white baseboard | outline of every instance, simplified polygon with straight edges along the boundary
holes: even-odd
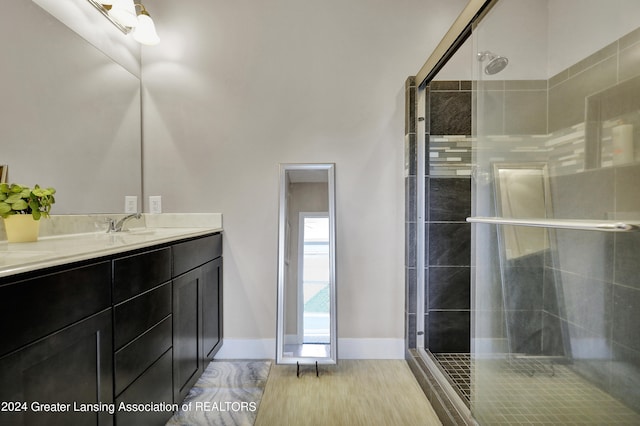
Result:
[[[375,339],[353,338],[338,339],[338,359],[404,359],[405,355],[405,346],[404,339],[381,338]]]
[[[387,338],[375,339],[344,338],[338,340],[338,359],[404,359],[404,340]],[[220,350],[215,357],[217,359],[275,359],[276,350],[275,347],[275,339],[242,339],[224,338],[223,344]]]
[[[214,358],[217,359],[275,359],[276,350],[275,347],[275,339],[242,339],[224,338],[222,346]]]

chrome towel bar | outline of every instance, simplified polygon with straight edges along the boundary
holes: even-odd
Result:
[[[563,229],[584,230],[614,232],[636,232],[640,231],[640,222],[636,223],[629,223],[612,220],[595,221],[595,220],[557,219],[523,219],[492,217],[468,217],[466,221],[472,223],[481,223],[503,225],[507,225]]]

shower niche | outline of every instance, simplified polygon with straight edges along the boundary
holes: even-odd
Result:
[[[626,165],[636,162],[640,151],[640,147],[636,141],[640,141],[640,76],[622,82],[586,98],[586,118],[585,141],[586,152],[585,167],[589,169]]]

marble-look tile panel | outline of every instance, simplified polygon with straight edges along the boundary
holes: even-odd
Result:
[[[428,221],[465,221],[471,214],[471,183],[470,178],[439,178],[431,177],[429,180],[430,184],[429,188],[427,205],[428,217]]]
[[[405,307],[406,313],[416,313],[417,306],[416,302],[417,298],[417,272],[415,268],[405,268],[406,297]]]
[[[542,316],[543,325],[542,344],[542,354],[546,356],[566,356],[565,349],[567,342],[564,342],[564,335],[561,329],[562,325],[561,319],[556,316],[548,314],[549,313],[543,311]]]
[[[633,80],[637,80],[640,73],[640,42],[630,47],[621,51],[619,58],[619,81],[623,81],[622,85]],[[637,82],[631,86],[632,90],[628,90],[625,94],[625,103],[638,102],[637,96],[638,96]],[[624,112],[629,112],[635,115],[636,109],[628,109]]]
[[[431,91],[456,91],[460,90],[460,81],[456,80],[434,80],[429,83],[429,87]]]
[[[428,226],[429,237],[426,257],[429,266],[469,266],[471,258],[470,248],[471,244],[470,240],[471,230],[470,224],[466,223],[430,223]]]
[[[616,284],[613,291],[614,295],[613,312],[613,341],[636,351],[640,351],[640,315],[640,289],[630,288]]]
[[[611,57],[572,77],[562,83],[549,89],[549,109],[548,113],[549,121],[549,130],[551,131],[571,126],[585,120],[585,112],[584,103],[586,97],[613,85],[617,82],[617,57]]]
[[[429,311],[428,329],[429,350],[434,353],[442,352],[453,353],[470,353],[470,311]]]
[[[559,287],[562,292],[561,316],[565,319],[596,335],[600,336],[604,339],[610,339],[610,332],[613,316],[613,284],[597,280],[573,273],[563,271],[560,275],[561,283]]]
[[[618,51],[618,42],[616,41],[600,49],[594,53],[581,60],[568,68],[570,78],[603,61],[616,55]]]
[[[406,242],[405,255],[405,267],[415,268],[416,264],[416,229],[417,227],[415,222],[405,222],[405,238]]]
[[[510,261],[504,266],[503,275],[503,280],[504,302],[506,305],[506,309],[513,310],[531,309],[536,310],[542,310],[543,304],[544,269],[540,261],[539,265],[523,266],[515,266],[518,262]],[[540,256],[534,254],[524,257],[540,259]]]
[[[616,198],[615,207],[615,212],[618,213],[626,219],[633,218],[640,221],[640,193],[639,189],[640,177],[640,163],[632,165],[615,168],[615,194]]]
[[[430,97],[430,133],[438,135],[471,135],[471,92],[431,92]]]
[[[640,253],[640,233],[623,233],[615,236],[615,253],[614,264],[615,272],[614,279],[616,284],[620,284],[640,290],[640,263],[638,254]]]
[[[557,241],[557,251],[556,268],[561,270],[575,273],[583,277],[589,277],[599,281],[608,282],[612,282],[613,267],[614,261],[613,250],[614,234],[609,233],[586,231],[566,230],[556,229]]]
[[[538,310],[519,310],[517,311],[506,311],[507,320],[506,327],[508,327],[508,334],[510,353],[529,355],[542,355],[542,333],[543,329],[542,320],[542,311]]]
[[[414,312],[413,314],[407,314],[407,333],[406,337],[408,349],[415,349],[417,346],[417,316]]]
[[[416,178],[415,176],[410,176],[405,178],[405,222],[416,222],[417,210],[416,203],[417,199]]]
[[[505,109],[505,121],[504,130],[506,134],[514,135],[521,134],[529,135],[538,134],[547,134],[547,90],[522,90],[520,91],[506,91],[504,95]]]
[[[433,266],[429,268],[428,291],[429,295],[427,305],[427,309],[454,310],[470,310],[470,267],[437,267]]]
[[[552,203],[552,207],[555,218],[576,219],[586,219],[601,220],[608,219],[608,213],[615,211],[615,202],[614,179],[615,173],[612,168],[586,171],[582,173],[550,177],[550,184]],[[586,194],[584,188],[590,188]]]
[[[625,346],[614,343],[612,347],[613,349],[613,355],[611,369],[611,393],[616,397],[640,413],[640,352],[629,348]]]

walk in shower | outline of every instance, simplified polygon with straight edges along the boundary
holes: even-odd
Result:
[[[500,0],[476,3],[470,36],[448,65],[436,64],[437,72],[422,71],[407,83],[407,302],[407,337],[409,362],[445,424],[640,424],[640,139],[640,2],[629,0]],[[464,64],[456,69],[450,63]]]

